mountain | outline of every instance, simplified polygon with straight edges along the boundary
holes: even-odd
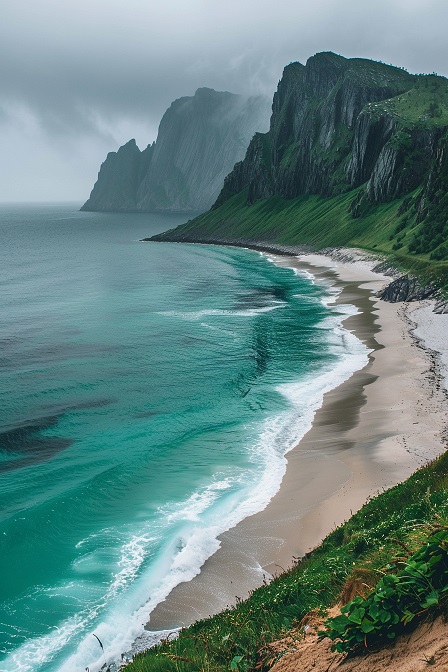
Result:
[[[102,165],[95,185],[87,202],[82,206],[81,210],[90,211],[136,211],[136,197],[138,188],[148,169],[154,152],[154,145],[149,145],[142,153],[133,138],[116,152],[110,152]]]
[[[202,212],[210,208],[218,196],[225,177],[237,161],[242,159],[254,132],[268,129],[271,106],[269,99],[261,96],[246,97],[226,92],[218,92],[208,88],[199,88],[193,96],[181,98],[173,102],[162,118],[156,142],[141,152],[133,139],[116,152],[109,153],[99,172],[98,179],[88,200],[80,209],[90,211],[147,211],[170,212]]]
[[[155,239],[225,242],[307,244],[320,248],[327,246],[355,245],[390,253],[410,267],[418,256],[424,267],[435,267],[434,262],[448,259],[448,79],[434,75],[412,75],[402,69],[365,59],[347,59],[328,51],[311,57],[306,64],[292,63],[285,68],[274,97],[269,133],[255,134],[242,161],[238,163],[225,179],[222,190],[210,211],[173,231]],[[440,263],[439,270],[448,273],[447,264]]]

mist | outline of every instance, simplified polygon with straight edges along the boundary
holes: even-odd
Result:
[[[448,76],[447,40],[448,7],[445,1],[383,0],[367,5],[352,1],[318,0],[313,3],[283,0],[271,4],[263,0],[229,0],[222,4],[211,0],[169,1],[162,4],[138,0],[76,0],[35,0],[16,0],[3,6],[0,35],[0,201],[82,201],[87,199],[105,155],[133,137],[142,149],[155,139],[162,114],[174,99],[192,94],[202,86],[239,93],[272,95],[286,63],[305,60],[316,52],[330,50],[348,57],[372,58],[403,67],[412,72],[436,72]]]

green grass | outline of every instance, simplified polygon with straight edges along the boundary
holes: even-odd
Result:
[[[397,203],[382,205],[363,219],[361,231],[359,219],[354,219],[347,211],[356,191],[330,198],[315,196],[303,196],[290,200],[274,197],[259,201],[250,206],[245,206],[248,192],[244,191],[225,202],[219,209],[210,211],[176,230],[176,236],[187,236],[191,233],[196,237],[213,237],[217,239],[242,239],[255,241],[268,241],[292,245],[310,244],[318,248],[339,245],[356,244],[365,233],[367,246],[370,241],[374,246],[378,246],[377,233],[384,228],[383,242],[385,243],[395,221]],[[390,225],[385,224],[385,218]]]
[[[269,669],[272,660],[267,661],[266,650],[269,643],[285,635],[292,627],[297,626],[307,613],[334,605],[348,588],[367,583],[373,588],[383,575],[386,567],[394,566],[399,567],[405,556],[409,556],[423,545],[429,534],[448,524],[448,453],[429,465],[419,470],[405,482],[373,498],[347,522],[329,535],[320,546],[294,567],[270,583],[254,591],[248,599],[214,617],[203,620],[181,631],[178,640],[166,642],[137,656],[132,664],[127,668],[127,672],[222,672],[231,669],[262,672]]]
[[[412,89],[389,100],[371,104],[370,108],[382,110],[392,113],[400,119],[405,126],[414,126],[422,123],[426,126],[444,126],[448,124],[448,79],[434,75],[419,76]]]

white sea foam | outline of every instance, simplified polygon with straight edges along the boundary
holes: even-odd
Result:
[[[265,259],[269,262],[274,264],[277,262],[277,258],[270,253],[261,251],[259,254],[260,257]]]
[[[302,277],[308,280],[312,285],[316,284],[315,280],[315,276],[310,272],[308,270],[304,269],[293,268],[292,270],[298,277]]]
[[[146,535],[138,535],[133,537],[121,548],[121,557],[118,563],[120,571],[115,574],[114,579],[108,591],[111,595],[117,593],[121,590],[125,589],[129,583],[135,579],[140,568],[146,557],[148,546],[157,538]]]
[[[34,672],[39,669],[44,665],[50,662],[69,640],[85,629],[87,623],[81,612],[74,617],[66,620],[64,624],[47,635],[29,640],[14,651],[1,664],[0,672]]]
[[[207,510],[219,497],[219,493],[231,487],[230,477],[220,481],[216,481],[206,487],[203,491],[195,492],[184,502],[181,505],[177,504],[173,507],[175,509],[170,512],[170,506],[168,505],[159,508],[160,515],[164,517],[168,523],[180,520],[199,521],[200,514]]]
[[[332,285],[327,285],[327,295],[321,298],[321,302],[325,307],[329,307],[335,303],[337,299],[340,294],[341,290],[337,288]]]
[[[188,321],[197,321],[209,316],[243,317],[252,316],[261,313],[269,312],[283,307],[287,304],[283,301],[273,300],[271,305],[253,308],[241,309],[206,309],[195,311],[188,311],[184,312],[174,311],[161,311],[157,313],[159,315],[178,318]]]

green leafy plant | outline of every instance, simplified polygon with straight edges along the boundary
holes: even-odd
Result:
[[[238,655],[236,657],[235,655],[231,662],[230,667],[231,670],[239,670],[243,669],[240,665],[245,657]]]
[[[431,536],[425,544],[404,563],[404,567],[396,574],[388,573],[380,580],[375,589],[366,598],[356,597],[341,609],[342,615],[326,620],[327,630],[321,633],[336,642],[332,648],[340,653],[354,651],[363,645],[368,646],[381,640],[394,639],[408,624],[431,608],[436,606],[448,595],[448,530],[442,530]]]

